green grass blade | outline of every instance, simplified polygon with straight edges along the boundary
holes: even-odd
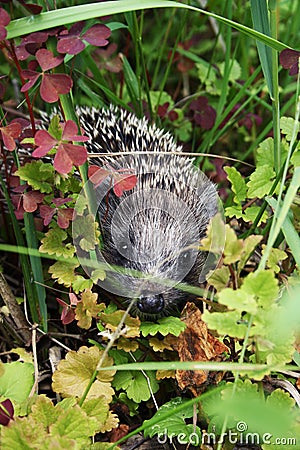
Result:
[[[136,10],[156,8],[182,8],[197,12],[213,18],[257,40],[279,51],[290,47],[274,39],[248,27],[226,18],[199,8],[169,0],[143,0],[143,3],[133,0],[120,0],[118,1],[109,1],[101,4],[95,3],[64,8],[45,12],[38,15],[19,19],[11,21],[7,27],[7,39],[11,39],[17,37],[30,33],[76,22],[79,20],[86,20],[94,18]]]
[[[36,290],[38,302],[41,321],[41,327],[45,333],[47,331],[47,312],[46,295],[46,291],[44,285],[44,279],[41,258],[35,256],[29,255],[33,277],[35,285],[34,289]],[[24,213],[24,220],[26,239],[28,247],[33,248],[38,248],[38,240],[37,240],[35,227],[33,215],[30,213]]]
[[[283,203],[277,217],[278,217],[273,228],[270,233],[268,241],[266,246],[265,251],[260,262],[258,270],[264,269],[269,256],[270,252],[279,233],[280,232],[287,217],[292,203],[300,185],[300,167],[297,167],[294,172],[290,185],[288,189]]]
[[[23,236],[20,228],[19,223],[16,218],[11,200],[7,190],[6,184],[0,174],[0,185],[6,201],[8,209],[11,219],[17,246],[14,247],[14,252],[19,254],[20,262],[21,265],[27,299],[31,316],[33,322],[39,323],[39,318],[37,310],[38,299],[37,298],[37,293],[35,287],[32,283],[32,275],[30,269],[30,265],[28,255],[19,251],[19,248],[24,248],[25,244]],[[8,250],[4,244],[3,251]]]
[[[268,12],[266,0],[251,0],[251,10],[253,25],[255,30],[264,34],[270,37],[270,28],[268,16]],[[257,43],[258,52],[262,68],[264,75],[271,97],[273,97],[274,89],[273,91],[272,70],[272,56],[270,47],[259,41]]]
[[[294,258],[298,267],[300,267],[300,254],[299,250],[300,248],[300,239],[299,235],[294,226],[291,220],[290,215],[288,215],[285,220],[282,226],[282,231],[286,240],[287,243],[292,252]],[[277,201],[273,198],[266,198],[267,201],[270,206],[275,210],[277,207]]]

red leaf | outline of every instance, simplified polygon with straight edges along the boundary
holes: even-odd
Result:
[[[83,142],[90,140],[87,136],[82,136],[77,134],[78,132],[78,128],[76,124],[73,120],[67,120],[63,127],[62,140],[72,141]]]
[[[9,151],[13,151],[16,147],[15,139],[19,137],[21,133],[21,126],[19,123],[15,122],[4,127],[0,127],[0,129],[4,145]]]
[[[70,307],[65,307],[67,308],[63,308],[61,315],[61,320],[64,325],[67,325],[72,322],[75,318],[75,311]]]
[[[40,14],[42,10],[42,6],[41,6],[34,4],[30,4],[32,3],[27,4],[23,1],[21,2],[20,2],[30,13],[31,14],[35,15]]]
[[[4,26],[4,27],[8,25],[10,22],[10,17],[8,13],[2,8],[0,8],[0,26]]]
[[[95,187],[98,187],[107,177],[111,176],[111,172],[108,170],[104,168],[101,168],[95,165],[91,165],[88,169],[88,177],[93,184],[95,184]]]
[[[48,33],[46,32],[33,32],[22,38],[21,44],[38,43],[42,43],[47,41],[48,37]]]
[[[70,172],[72,168],[73,164],[76,165],[82,165],[87,159],[87,152],[85,147],[77,145],[71,144],[60,144],[57,150],[54,160],[54,167],[59,173],[66,174]]]
[[[5,39],[7,35],[7,31],[5,27],[10,23],[10,17],[8,13],[2,8],[0,8],[0,40],[4,40]]]
[[[82,39],[86,40],[89,43],[96,46],[104,46],[108,44],[107,38],[111,35],[111,30],[106,26],[101,24],[98,24],[94,25],[83,34]]]
[[[46,49],[41,49],[36,52],[36,58],[39,64],[43,71],[45,71],[53,68],[58,66],[59,65],[63,62],[64,57],[65,56],[61,55],[55,57],[52,52]]]
[[[113,190],[115,194],[118,198],[122,196],[124,191],[130,190],[136,185],[137,181],[137,177],[136,175],[118,174],[117,178],[114,174],[114,178],[118,180],[115,184],[114,182]]]
[[[54,103],[59,99],[59,95],[69,93],[73,85],[73,82],[70,76],[65,74],[44,74],[43,77],[40,89],[40,93],[43,100],[50,103]]]
[[[84,51],[85,46],[81,39],[80,40],[80,36],[62,36],[59,41],[57,45],[57,50],[58,52],[66,54],[67,53],[72,55],[76,55],[82,51],[83,49]]]
[[[32,212],[36,210],[37,208],[38,203],[41,203],[43,199],[44,195],[41,193],[37,191],[30,191],[23,194],[23,206],[25,211],[28,212]]]
[[[78,300],[77,296],[73,293],[69,293],[70,304],[73,306],[77,306],[77,305],[80,300]]]
[[[45,156],[51,149],[57,145],[57,140],[52,137],[46,130],[38,130],[35,135],[35,144],[39,147],[32,152],[32,156],[37,158]]]
[[[31,70],[25,70],[21,72],[24,79],[29,79],[29,81],[22,86],[21,91],[21,92],[25,92],[29,90],[35,83],[37,80],[41,75],[42,74]]]
[[[84,25],[83,21],[75,23],[69,30],[65,30],[59,34],[59,41],[57,45],[57,51],[63,53],[73,54],[74,55],[80,53],[85,47],[84,43],[81,40],[80,34],[81,34]]]
[[[11,419],[13,419],[14,412],[14,408],[12,403],[8,398],[0,403],[0,424],[4,426],[7,426]]]
[[[57,222],[59,227],[63,229],[64,229],[68,228],[69,224],[69,223],[73,218],[74,209],[73,208],[69,208],[65,209],[59,209],[58,212],[58,218]]]
[[[40,215],[44,220],[44,226],[48,226],[52,219],[52,218],[56,211],[56,208],[51,208],[50,206],[46,205],[41,205],[39,209],[40,213]]]
[[[56,206],[60,206],[71,201],[73,201],[73,199],[71,198],[55,198],[52,200],[53,202]]]
[[[61,317],[62,323],[66,325],[72,322],[75,318],[75,312],[72,306],[77,306],[77,305],[79,301],[77,297],[74,293],[69,293],[70,305],[68,304],[64,301],[58,298],[56,298],[56,299],[61,306],[63,306],[63,311],[62,309]]]
[[[280,54],[280,64],[286,69],[290,69],[289,74],[293,75],[297,74],[299,70],[299,65],[298,67],[299,62],[300,52],[290,49],[284,49]]]

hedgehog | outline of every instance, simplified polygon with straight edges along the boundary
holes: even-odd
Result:
[[[155,320],[160,317],[172,314],[180,308],[186,298],[186,293],[179,289],[178,284],[198,285],[203,282],[210,267],[208,263],[208,254],[199,250],[199,242],[206,235],[207,225],[218,209],[218,198],[214,184],[199,170],[194,166],[192,159],[179,155],[183,148],[176,143],[170,133],[152,124],[145,118],[139,119],[132,112],[112,106],[104,109],[88,108],[78,108],[78,113],[81,126],[89,140],[86,145],[91,158],[90,163],[115,170],[135,172],[137,179],[136,185],[118,197],[111,192],[111,181],[102,182],[96,190],[97,219],[100,224],[102,237],[102,245],[98,255],[99,261],[106,264],[106,279],[99,283],[101,288],[112,293],[125,302],[135,299],[131,313],[147,320]],[[107,153],[105,157],[92,157],[92,153]]]

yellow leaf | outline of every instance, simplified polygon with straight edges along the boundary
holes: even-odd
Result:
[[[53,375],[53,380],[52,387],[55,392],[59,393],[64,397],[77,397],[81,398],[91,379],[104,352],[100,350],[95,346],[90,348],[83,346],[77,351],[72,351],[68,352],[65,359],[60,361],[56,370]],[[99,371],[97,377],[87,395],[87,399],[103,396],[108,403],[111,402],[114,391],[111,386],[111,381],[115,372],[113,369],[109,371]],[[111,357],[107,357],[104,362],[103,367],[113,365],[113,360]]]
[[[123,350],[126,352],[130,352],[130,351],[134,352],[138,349],[139,345],[137,341],[124,338],[125,337],[121,337],[118,339],[117,348],[119,350]]]
[[[75,311],[75,319],[78,320],[78,326],[84,329],[88,329],[91,327],[92,319],[98,316],[99,312],[105,309],[105,303],[97,304],[98,294],[91,291],[92,290],[86,289],[83,293],[81,297],[81,301],[77,305]]]
[[[125,312],[126,311],[119,310],[109,314],[101,313],[100,318],[104,323],[106,328],[112,331],[115,331],[119,324]],[[125,333],[122,335],[125,337],[139,337],[140,333],[140,321],[138,318],[134,318],[127,316],[125,320]]]

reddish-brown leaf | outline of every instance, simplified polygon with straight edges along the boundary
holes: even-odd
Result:
[[[7,426],[14,415],[14,408],[12,403],[8,398],[0,403],[0,424],[4,426]]]
[[[54,168],[60,173],[65,174],[69,173],[74,165],[82,165],[87,159],[87,152],[85,147],[73,144],[63,144],[61,143],[58,148],[54,160]]]
[[[5,39],[7,35],[7,31],[5,27],[10,23],[10,17],[8,13],[2,8],[0,8],[0,40],[4,40]]]
[[[82,38],[92,45],[97,46],[104,46],[108,44],[107,38],[111,36],[111,30],[105,25],[99,24],[95,24],[97,25],[94,25],[83,34]]]
[[[108,170],[104,168],[96,166],[97,165],[90,165],[88,169],[88,176],[91,182],[97,187],[108,177],[111,176],[111,172]]]
[[[71,141],[84,142],[89,140],[90,139],[86,136],[82,136],[77,134],[78,132],[78,128],[76,124],[73,120],[67,120],[64,125],[63,127],[62,140]]]
[[[57,140],[50,135],[46,130],[38,130],[35,135],[35,144],[39,147],[37,148],[36,148],[32,154],[32,156],[37,158],[45,156],[48,152],[50,150],[57,145]]]
[[[49,103],[54,103],[59,99],[59,95],[69,93],[73,85],[72,79],[69,75],[63,74],[44,74],[42,80],[40,91],[41,96],[43,100]]]
[[[64,57],[63,55],[55,56],[53,54],[50,50],[45,49],[41,49],[36,52],[36,58],[39,64],[43,71],[45,71],[53,68],[58,66],[59,65],[63,62]]]
[[[29,81],[22,86],[21,91],[21,92],[25,92],[29,90],[36,82],[41,75],[41,73],[31,70],[25,70],[21,72],[24,79],[29,79]]]
[[[46,205],[41,205],[39,209],[40,213],[40,215],[44,220],[44,226],[48,226],[52,219],[52,218],[56,211],[56,208],[51,208],[50,206]]]
[[[114,192],[117,197],[121,197],[123,195],[124,191],[127,191],[133,189],[137,182],[137,176],[135,175],[122,174],[118,174],[117,178],[114,174],[114,179],[117,181],[114,183],[113,190]]]
[[[13,151],[16,147],[15,139],[16,139],[20,136],[21,132],[22,131],[21,126],[18,122],[14,122],[9,124],[4,127],[0,127],[0,129],[2,137],[3,142],[5,146],[9,151]]]
[[[290,69],[289,74],[291,75],[295,75],[298,73],[299,69],[299,64],[300,52],[295,50],[289,49],[284,49],[280,54],[279,58],[280,60],[280,64],[286,69]]]
[[[72,208],[60,208],[62,209],[58,209],[58,217],[57,222],[59,227],[63,229],[64,229],[68,228],[69,224],[69,222],[73,219],[74,209]]]
[[[26,212],[33,212],[37,209],[39,202],[40,204],[43,200],[44,195],[41,193],[37,191],[30,191],[23,194],[23,207]]]

